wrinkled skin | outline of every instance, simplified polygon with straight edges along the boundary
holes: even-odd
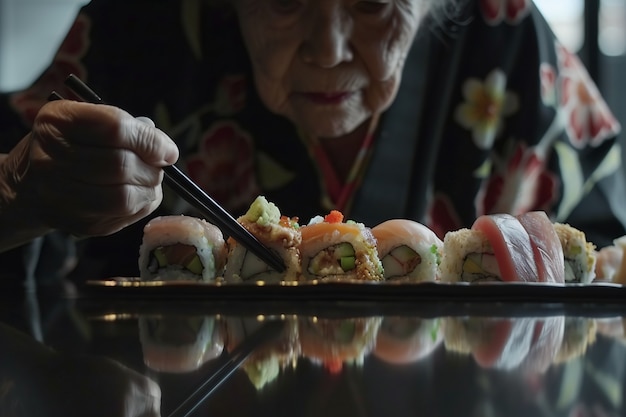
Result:
[[[349,134],[373,116],[385,110],[395,98],[406,56],[416,32],[427,10],[424,0],[236,0],[235,4],[244,38],[252,63],[257,89],[262,100],[271,111],[286,117],[307,133],[321,138],[331,138]]]
[[[92,236],[112,234],[144,217],[156,209],[162,200],[163,167],[174,163],[178,157],[178,150],[173,141],[151,123],[138,119],[115,107],[62,100],[46,104],[38,114],[32,130],[0,163],[0,249],[6,249],[54,229],[65,231],[80,236]]]

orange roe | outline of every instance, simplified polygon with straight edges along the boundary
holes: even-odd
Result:
[[[282,215],[279,221],[279,224],[284,227],[295,228],[299,228],[299,218],[297,217],[290,217],[283,215]]]
[[[344,217],[342,213],[340,211],[336,210],[331,210],[329,214],[325,216],[324,221],[328,223],[340,223],[343,221]]]

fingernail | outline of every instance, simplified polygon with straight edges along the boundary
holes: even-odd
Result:
[[[170,165],[175,164],[179,157],[179,151],[177,146],[173,140],[169,139],[169,143],[166,145],[167,149],[165,153],[165,157],[164,159],[166,163]]]

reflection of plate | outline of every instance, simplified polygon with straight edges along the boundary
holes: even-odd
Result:
[[[217,300],[222,301],[232,300],[279,301],[291,302],[306,301],[324,302],[333,301],[389,302],[432,301],[497,302],[548,303],[601,303],[605,306],[612,303],[620,305],[626,297],[626,286],[606,283],[557,285],[544,283],[493,282],[476,284],[462,283],[437,283],[433,282],[411,283],[318,282],[314,281],[303,283],[286,282],[278,284],[266,284],[260,283],[246,284],[204,283],[184,281],[142,281],[130,278],[118,278],[104,281],[88,281],[81,291],[81,297],[152,298]]]

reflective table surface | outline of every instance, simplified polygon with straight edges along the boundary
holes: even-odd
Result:
[[[620,293],[605,287],[602,292],[619,296],[571,297],[505,297],[501,289],[485,287],[485,297],[476,297],[476,290],[432,294],[432,288],[421,298],[415,288],[400,289],[380,298],[338,287],[299,296],[300,290],[265,292],[263,297],[254,298],[254,287],[228,293],[202,288],[134,290],[98,285],[80,289],[75,297],[37,297],[32,294],[3,293],[0,299],[0,416],[218,416],[478,416],[624,416],[624,373],[626,369],[626,321]]]

